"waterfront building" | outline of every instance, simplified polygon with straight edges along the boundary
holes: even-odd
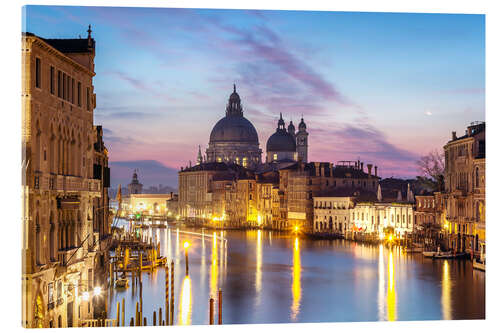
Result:
[[[344,235],[352,229],[350,209],[354,208],[355,202],[355,197],[353,191],[347,191],[337,190],[330,193],[319,196],[315,196],[313,199],[314,213],[314,233],[327,234],[337,234]]]
[[[168,194],[130,194],[130,213],[137,213],[141,212],[147,215],[158,215],[165,216],[169,213],[177,215],[176,212],[169,211],[168,202],[174,199],[174,195],[172,192]]]
[[[459,252],[465,251],[479,253],[481,244],[485,242],[485,168],[485,122],[473,122],[466,130],[463,136],[457,137],[456,132],[452,132],[452,139],[444,146],[445,158],[445,210],[446,218],[445,223],[449,231],[450,247]]]
[[[415,226],[414,221],[414,217],[413,204],[406,202],[379,202],[370,200],[365,202],[363,201],[357,202],[353,209],[350,210],[351,218],[354,231],[366,234],[371,234],[376,237],[382,238],[390,233],[394,234],[397,238],[403,239],[414,231]]]
[[[93,112],[96,102],[93,86],[95,43],[89,26],[87,38],[69,39],[46,39],[27,32],[22,34],[22,110],[23,180],[22,311],[22,322],[24,327],[65,327],[78,326],[84,320],[100,315],[105,305],[96,303],[98,294],[103,283],[107,267],[110,224],[107,191],[109,183],[108,153],[102,141],[102,127],[93,125]]]
[[[261,157],[262,151],[259,147],[258,135],[256,130],[252,123],[243,116],[243,110],[240,97],[236,90],[235,84],[233,92],[230,96],[226,108],[226,115],[216,123],[211,132],[208,148],[206,150],[206,161],[210,163],[218,163],[237,164],[247,168],[256,168],[261,162]],[[198,163],[202,162],[199,156]]]

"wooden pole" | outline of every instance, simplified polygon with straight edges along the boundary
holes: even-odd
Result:
[[[214,299],[212,298],[210,298],[209,303],[209,324],[212,325],[214,324]]]
[[[143,326],[147,326],[147,319],[145,316],[143,319]]]
[[[142,280],[140,283],[140,315],[142,319],[143,313],[143,299],[142,295],[143,297],[142,288],[143,290],[142,285]]]
[[[122,307],[121,307],[122,314],[121,318],[122,316],[122,325],[124,328],[125,324],[125,298],[123,298],[122,301]]]
[[[156,311],[154,311],[153,314],[153,326],[156,326]]]
[[[135,311],[136,309],[135,314],[136,312],[135,317],[136,326],[140,326],[139,308],[139,303],[137,302],[136,301],[136,306]]]
[[[174,323],[174,281],[174,262],[172,259],[171,264],[171,277],[170,286],[171,290],[170,295],[171,293],[170,312],[170,325],[173,325]]]
[[[159,320],[158,322],[160,327],[162,324],[162,309],[160,306],[159,311]]]
[[[119,327],[120,325],[120,302],[117,302],[117,322],[116,326]]]
[[[129,326],[132,327],[134,326],[134,319],[135,318],[131,317]]]
[[[165,266],[165,306],[166,310],[165,315],[165,319],[168,325],[169,321],[169,288],[170,286],[169,285],[170,275],[168,263],[166,263]]]
[[[222,291],[223,290],[219,289],[218,294],[218,324],[221,325],[222,323]]]

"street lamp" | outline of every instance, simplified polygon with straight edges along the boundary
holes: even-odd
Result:
[[[299,226],[297,225],[295,225],[294,230],[295,233],[298,233],[299,229]]]
[[[93,292],[94,296],[97,296],[101,294],[101,287],[97,286],[93,288],[95,289],[94,290]]]
[[[185,256],[185,263],[186,275],[190,274],[189,273],[188,262],[188,249],[190,245],[191,244],[187,241],[184,242]]]

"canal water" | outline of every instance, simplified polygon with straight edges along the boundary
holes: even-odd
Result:
[[[470,260],[434,260],[425,258],[420,254],[405,254],[397,247],[389,248],[382,246],[366,245],[343,240],[311,240],[298,236],[260,230],[246,231],[219,231],[167,228],[163,229],[149,229],[150,236],[155,237],[161,241],[161,254],[175,261],[175,324],[209,324],[209,299],[212,295],[215,300],[215,323],[217,323],[217,290],[222,288],[223,298],[223,324],[273,323],[290,323],[416,320],[481,319],[485,318],[485,273],[473,269]],[[151,326],[154,311],[161,307],[165,310],[165,269],[161,268],[150,273],[143,272],[143,313]],[[125,299],[125,323],[128,327],[131,317],[135,315],[135,304],[139,299],[139,288],[133,288],[131,282],[125,291],[113,290],[109,295],[109,318],[116,318],[116,303]],[[184,242],[189,240],[189,276],[185,275]]]

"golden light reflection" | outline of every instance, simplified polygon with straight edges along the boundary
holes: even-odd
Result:
[[[191,281],[189,276],[185,276],[182,285],[180,300],[179,306],[178,323],[181,325],[191,325],[192,304],[191,285]]]
[[[379,275],[378,296],[378,302],[379,320],[385,320],[385,302],[384,298],[385,276],[384,271],[385,273],[384,260],[384,248],[382,244],[380,244],[379,249],[378,271]]]
[[[259,296],[259,300],[260,298],[260,294],[262,286],[261,284],[262,282],[262,234],[261,230],[258,230],[257,233],[256,255],[256,280],[255,284],[256,288],[256,291]]]
[[[394,268],[393,255],[392,250],[389,252],[388,269],[388,277],[387,300],[387,321],[393,321],[397,320],[396,292],[395,285],[394,272]]]
[[[451,285],[448,260],[445,260],[443,264],[442,285],[442,294],[441,298],[442,308],[443,320],[452,320],[451,311]]]
[[[301,286],[301,273],[300,250],[300,246],[298,237],[296,237],[294,242],[293,263],[293,268],[292,294],[293,300],[291,310],[291,319],[296,320],[298,314],[300,309],[301,293],[302,293]]]
[[[214,298],[217,294],[218,288],[218,263],[217,265],[218,257],[217,240],[216,231],[215,233],[214,231],[212,241],[213,239],[213,247],[211,253],[211,264],[210,285],[210,293]]]

